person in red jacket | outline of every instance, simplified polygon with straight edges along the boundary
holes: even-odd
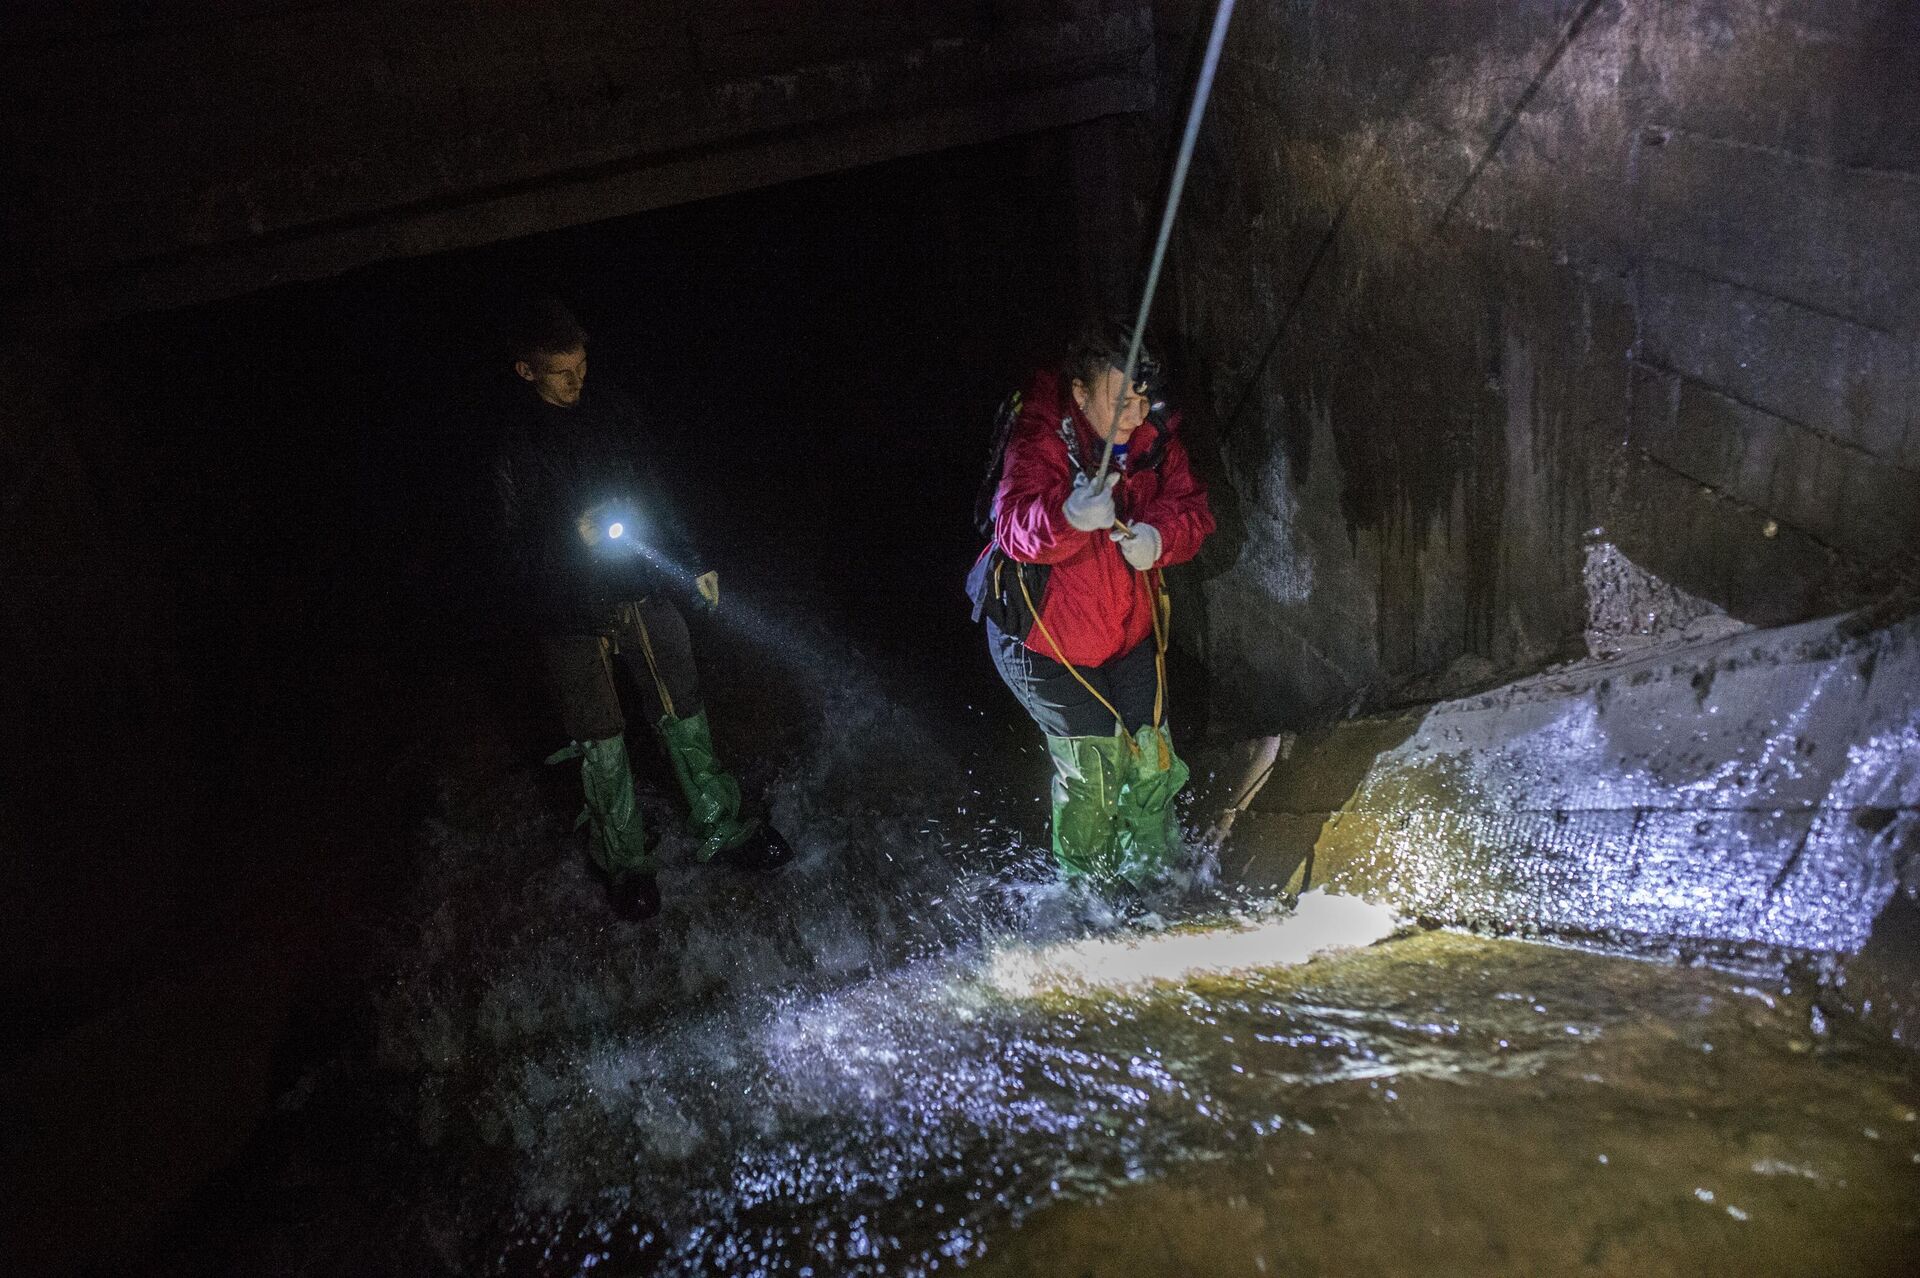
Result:
[[[1188,776],[1164,725],[1166,596],[1160,570],[1192,559],[1215,526],[1205,488],[1194,475],[1178,432],[1179,416],[1165,417],[1151,401],[1155,365],[1143,350],[1134,383],[1122,397],[1130,329],[1108,322],[1081,334],[1058,372],[1041,371],[1004,411],[1011,419],[991,508],[992,540],[970,583],[997,671],[1045,735],[1054,768],[1052,845],[1057,863],[1067,877],[1144,886],[1168,868],[1179,845],[1172,802]],[[1113,442],[1112,465],[1104,481],[1094,480],[1107,439]]]

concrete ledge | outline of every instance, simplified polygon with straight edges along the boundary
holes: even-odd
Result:
[[[1266,777],[1244,784],[1221,851],[1224,871],[1247,882],[1296,890],[1322,883],[1380,899],[1441,922],[1574,935],[1761,945],[1840,955],[1859,952],[1920,846],[1920,619],[1869,631],[1844,618],[1742,634],[1694,646],[1554,671],[1483,694],[1407,714],[1348,722],[1247,757],[1271,759]]]

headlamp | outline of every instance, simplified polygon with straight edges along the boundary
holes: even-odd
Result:
[[[1130,392],[1147,400],[1149,416],[1164,416],[1167,406],[1159,397],[1162,371],[1158,363],[1143,351],[1138,357]],[[1112,366],[1125,375],[1124,363],[1117,363]]]

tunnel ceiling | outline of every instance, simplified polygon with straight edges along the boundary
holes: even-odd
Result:
[[[17,16],[0,67],[7,98],[0,192],[13,250],[6,267],[11,327],[76,326],[135,311],[193,304],[386,259],[491,242],[917,153],[1144,108],[1151,104],[1151,5],[1144,0],[869,0],[801,7],[760,0],[511,3],[505,0],[406,6],[266,0],[204,0],[200,3],[43,5]]]

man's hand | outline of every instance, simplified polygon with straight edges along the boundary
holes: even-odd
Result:
[[[1149,569],[1159,560],[1162,549],[1162,541],[1159,533],[1150,525],[1135,521],[1125,533],[1116,529],[1109,534],[1111,540],[1117,543],[1124,557],[1131,566],[1142,571]]]
[[[1117,519],[1113,490],[1120,477],[1116,470],[1108,474],[1105,480],[1097,485],[1089,478],[1084,476],[1076,478],[1072,491],[1063,505],[1063,514],[1071,526],[1082,532],[1095,532],[1112,527]]]
[[[711,570],[701,574],[695,578],[695,584],[700,598],[709,610],[717,612],[720,600],[719,573]]]
[[[576,529],[583,543],[590,548],[597,548],[605,538],[604,527],[605,521],[611,510],[611,503],[600,503],[581,513],[576,522]]]

